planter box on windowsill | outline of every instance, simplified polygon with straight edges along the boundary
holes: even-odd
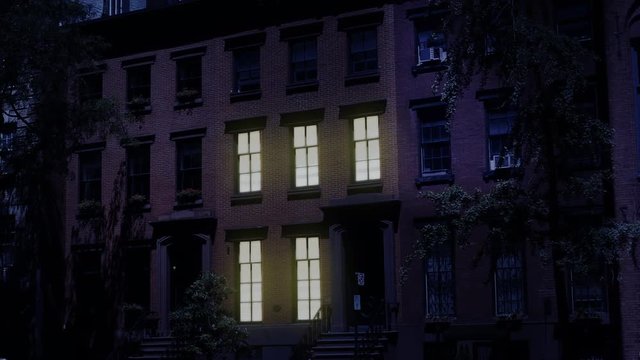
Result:
[[[174,205],[174,210],[181,210],[194,208],[198,208],[203,206],[203,201],[202,199],[198,199],[191,202],[176,202]]]
[[[145,101],[135,100],[136,101],[131,101],[127,102],[127,109],[132,113],[136,115],[140,115],[147,114],[151,112],[151,106],[149,101]]]
[[[197,97],[199,98],[189,99],[177,99],[174,105],[174,110],[178,110],[190,108],[198,107],[203,105],[203,101],[201,97]]]
[[[439,319],[425,319],[424,332],[427,333],[431,333],[435,334],[442,333],[448,329],[451,325],[452,319],[448,318],[443,318]]]
[[[78,204],[78,210],[77,219],[85,220],[102,219],[104,211],[101,203],[97,201],[87,200],[89,201],[83,201]]]

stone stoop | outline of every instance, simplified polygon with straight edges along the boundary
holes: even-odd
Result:
[[[170,337],[150,337],[148,338],[144,338],[140,344],[138,350],[135,354],[128,357],[129,360],[153,360],[172,359],[176,359],[177,355],[175,351],[175,347],[174,338]]]
[[[330,332],[321,334],[316,343],[312,348],[311,355],[311,359],[331,359],[344,360],[359,359],[382,360],[390,339],[390,332],[383,332],[379,334],[375,342],[371,343],[372,340],[367,340],[367,333],[358,333],[357,342],[355,332]],[[360,353],[356,358],[356,343],[359,349],[361,349]]]

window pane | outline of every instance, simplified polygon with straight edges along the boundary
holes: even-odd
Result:
[[[366,118],[367,122],[366,124],[367,138],[371,139],[372,138],[377,138],[379,137],[378,130],[378,117],[376,116],[371,116]]]
[[[310,299],[320,299],[320,280],[311,280],[310,283]]]
[[[255,321],[262,321],[262,303],[260,302],[256,303],[253,303],[252,309],[253,313],[252,320]]]
[[[251,294],[252,301],[256,302],[257,301],[262,301],[262,284],[260,283],[254,283],[256,284],[252,284],[251,292],[252,296]]]
[[[250,152],[254,153],[255,152],[260,152],[260,131],[252,131],[250,134]]]
[[[301,147],[305,146],[305,127],[299,126],[301,127],[294,127],[294,147]]]
[[[247,322],[247,321],[251,321],[251,303],[241,303],[240,306],[240,321]]]
[[[298,299],[305,300],[309,299],[309,281],[303,280],[302,281],[298,281]]]
[[[296,167],[300,167],[307,166],[307,148],[300,148],[295,150],[295,157]]]
[[[368,158],[371,159],[378,159],[380,158],[379,145],[379,140],[372,140],[368,142]]]
[[[299,300],[298,303],[298,319],[301,320],[306,320],[310,319],[309,308],[309,301],[303,300]]]
[[[360,162],[356,162],[356,181],[366,180],[368,179],[368,175],[367,162],[365,161],[358,161]]]
[[[239,176],[239,192],[247,192],[251,191],[250,182],[250,175],[248,174],[244,174]]]
[[[242,283],[246,283],[250,282],[251,276],[250,264],[241,264],[240,267],[240,282]]]
[[[315,317],[315,316],[318,312],[320,309],[321,304],[320,300],[311,300],[310,303],[309,308],[310,306],[310,318]]]
[[[367,158],[367,145],[365,141],[355,142],[355,157],[356,161],[360,161],[368,159]]]
[[[251,284],[241,284],[240,287],[240,302],[247,302],[251,301]]]
[[[365,123],[365,118],[356,118],[358,119],[354,119],[354,140],[361,140],[365,139],[366,134]]]
[[[249,173],[250,171],[250,164],[249,159],[250,161],[250,156],[248,155],[242,155],[240,156],[239,157],[239,173],[242,174]]]
[[[373,160],[369,161],[369,179],[371,180],[376,179],[380,179],[381,175],[380,174],[380,161],[378,160]]]
[[[297,264],[297,279],[300,280],[305,280],[309,279],[309,271],[308,262],[303,260],[304,261],[298,261]]]
[[[309,263],[309,278],[312,279],[320,279],[320,269],[319,260],[310,260]]]
[[[305,259],[307,258],[306,239],[307,238],[301,237],[300,238],[296,238],[296,259]]]
[[[317,128],[316,124],[311,126],[307,126],[306,131],[307,129],[306,140],[306,145],[309,146],[313,146],[317,145]]]
[[[309,237],[308,240],[308,245],[309,253],[308,257],[311,258],[319,258],[319,238],[317,237]]]
[[[296,170],[296,185],[297,187],[306,186],[310,185],[307,180],[307,169],[305,168],[299,168],[297,169]]]
[[[318,148],[316,147],[309,147],[307,151],[307,155],[308,163],[309,166],[314,166],[318,165]]]
[[[261,260],[261,242],[259,241],[251,241],[251,262],[260,262]]]
[[[261,270],[261,264],[259,263],[253,263],[255,264],[251,264],[251,281],[254,282],[260,282],[262,281]]]
[[[259,172],[257,173],[252,174],[251,181],[251,191],[260,191],[261,187],[261,175]]]
[[[260,154],[252,154],[251,157],[251,172],[261,171],[261,163]]]
[[[248,140],[249,138],[248,133],[239,133],[238,136],[238,154],[243,154],[248,153],[249,149],[249,145]]]
[[[249,262],[249,242],[240,242],[239,245],[239,262],[241,263],[245,263]]]
[[[311,186],[318,185],[319,183],[319,171],[318,166],[314,166],[309,168],[308,179],[308,185]]]

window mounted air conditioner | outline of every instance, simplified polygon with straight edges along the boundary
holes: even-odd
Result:
[[[490,160],[490,170],[494,170],[500,168],[508,168],[516,166],[516,160],[514,156],[510,154],[507,154],[503,156],[499,155],[493,155]]]
[[[441,47],[427,47],[425,43],[421,43],[418,47],[418,54],[419,60],[418,58],[419,63],[437,60],[442,61],[446,60],[446,54],[447,54],[445,49]]]

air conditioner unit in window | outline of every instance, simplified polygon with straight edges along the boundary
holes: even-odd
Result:
[[[490,170],[494,170],[498,168],[506,168],[513,167],[517,165],[517,160],[513,155],[509,154],[505,154],[504,156],[500,155],[493,155],[490,160]]]
[[[437,60],[442,61],[446,60],[446,54],[447,54],[445,49],[441,47],[426,47],[424,43],[421,43],[418,47],[418,54],[419,60],[418,58],[419,63]]]

